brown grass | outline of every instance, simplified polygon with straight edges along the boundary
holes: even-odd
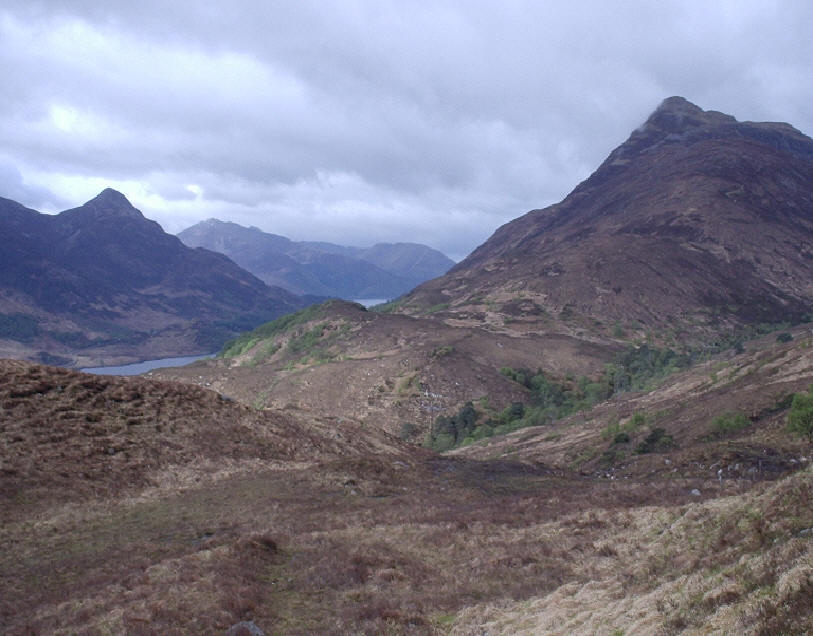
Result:
[[[740,481],[736,489],[720,489],[715,471],[677,478],[660,455],[660,467],[615,480],[535,463],[436,456],[356,426],[255,411],[194,388],[185,402],[177,386],[155,382],[93,379],[67,372],[48,373],[16,366],[13,391],[39,390],[16,398],[5,383],[2,457],[16,472],[4,472],[0,562],[0,632],[11,634],[151,633],[220,634],[239,621],[252,620],[269,634],[468,634],[605,633],[666,634],[683,632],[804,633],[811,619],[813,473],[807,468],[770,480]],[[105,465],[86,453],[97,438],[119,441],[126,462]],[[122,403],[89,423],[76,404],[121,395]],[[166,430],[158,433],[115,421],[119,407],[131,418],[156,419]],[[42,413],[65,413],[63,437],[55,440]],[[207,480],[205,472],[220,465],[232,467]],[[52,475],[61,468],[77,472],[73,480]]]

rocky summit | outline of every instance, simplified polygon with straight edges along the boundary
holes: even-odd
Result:
[[[813,292],[813,141],[788,124],[740,122],[726,114],[703,110],[678,96],[666,99],[653,114],[586,179],[560,203],[528,213],[498,229],[493,236],[445,276],[422,285],[408,296],[401,310],[412,314],[426,307],[442,306],[446,317],[495,322],[525,321],[528,329],[542,332],[579,330],[607,337],[619,332],[641,336],[671,334],[706,342],[748,325],[797,322],[810,316]]]

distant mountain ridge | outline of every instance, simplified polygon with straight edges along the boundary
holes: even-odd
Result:
[[[120,193],[108,188],[86,204],[56,215],[44,215],[7,199],[0,199],[0,310],[0,355],[60,363],[101,364],[212,351],[235,333],[304,306],[305,301],[282,289],[273,289],[220,254],[189,248],[174,236],[165,233],[157,223],[147,219]]]
[[[283,236],[267,233],[255,227],[246,227],[216,219],[208,219],[180,232],[177,236],[190,247],[202,247],[225,254],[267,283],[280,286],[295,293],[345,298],[395,298],[427,280],[442,275],[454,265],[453,261],[438,251],[423,245],[413,243],[377,244],[369,248],[343,246],[325,242],[295,242]]]
[[[741,122],[720,112],[706,111],[678,96],[666,99],[651,116],[586,179],[560,203],[527,213],[503,226],[445,276],[422,285],[408,296],[401,310],[411,314],[442,303],[448,319],[482,321],[487,315],[491,329],[521,324],[525,331],[633,335],[662,334],[672,338],[690,334],[705,340],[751,324],[794,322],[811,318],[813,298],[813,140],[786,123]]]

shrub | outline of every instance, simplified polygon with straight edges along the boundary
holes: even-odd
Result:
[[[467,402],[456,415],[450,417],[446,416],[439,416],[434,423],[433,429],[428,436],[425,445],[439,452],[443,452],[461,444],[474,433],[477,428],[477,420],[480,415],[475,409],[472,402]],[[476,434],[485,436],[485,428]]]
[[[813,384],[807,393],[797,393],[793,398],[790,412],[788,416],[788,428],[791,432],[806,436],[813,439]]]
[[[506,408],[504,412],[506,419],[511,420],[515,420],[520,419],[524,416],[525,412],[525,405],[521,402],[513,402],[510,406]]]
[[[783,332],[779,334],[778,334],[776,338],[777,342],[784,343],[789,342],[793,340],[793,338],[791,334],[787,332]]]
[[[636,430],[641,427],[646,423],[646,415],[642,413],[635,413],[630,419],[627,424],[628,430]]]
[[[613,442],[615,444],[630,443],[630,437],[628,433],[624,432],[620,432],[615,435]]]
[[[728,411],[716,417],[711,421],[711,433],[716,436],[720,437],[738,432],[749,425],[750,421],[743,413],[734,411]]]
[[[443,452],[452,448],[456,445],[456,439],[453,435],[445,433],[437,433],[432,435],[428,441],[428,446],[439,452]]]
[[[674,441],[672,437],[666,433],[665,429],[661,428],[654,428],[644,440],[637,445],[635,452],[641,454],[663,451],[674,445]]]
[[[414,438],[418,432],[418,428],[412,421],[407,421],[402,424],[400,435],[402,439],[407,440]]]
[[[483,438],[493,436],[494,432],[492,427],[486,424],[483,424],[476,427],[472,433],[471,437],[476,441]]]
[[[454,352],[454,346],[442,346],[434,349],[430,354],[430,358],[441,358],[446,356]]]

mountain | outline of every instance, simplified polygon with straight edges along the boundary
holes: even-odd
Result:
[[[396,274],[406,279],[412,287],[446,273],[454,265],[453,261],[440,252],[424,245],[413,243],[378,243],[369,248],[360,250],[358,257],[377,266],[382,269]]]
[[[264,232],[255,227],[247,228],[234,223],[210,219],[179,232],[178,237],[186,244],[193,247],[202,247],[225,254],[269,284],[279,285],[295,293],[344,298],[396,298],[422,282],[446,272],[454,263],[443,254],[426,246],[412,243],[377,244],[369,248],[348,247],[322,242],[295,242],[285,237]]]
[[[212,351],[231,335],[303,306],[305,301],[284,290],[271,288],[223,256],[206,250],[191,249],[147,219],[119,193],[108,188],[86,204],[56,215],[44,215],[7,199],[0,199],[0,233],[4,238],[0,248],[0,353],[9,356],[89,365]]]
[[[489,423],[477,436],[521,423],[525,426],[549,422],[630,390],[641,390],[720,351],[740,347],[749,338],[810,320],[813,302],[813,142],[787,124],[737,122],[732,116],[705,111],[677,97],[667,99],[591,176],[558,205],[531,212],[507,224],[448,274],[422,284],[404,297],[372,313],[337,303],[255,330],[221,358],[184,370],[166,371],[163,377],[207,383],[247,403],[306,409],[322,413],[352,412],[354,418],[397,435],[403,428],[441,448],[464,442],[475,427],[466,425],[436,436],[438,417],[456,418],[468,402],[488,404],[478,410]],[[525,405],[514,417],[504,411],[521,402]]]
[[[799,322],[810,318],[813,296],[813,141],[788,124],[741,122],[726,114],[703,110],[680,97],[667,98],[652,115],[585,180],[560,203],[528,213],[496,230],[495,234],[445,276],[423,284],[406,298],[401,310],[412,314],[442,304],[446,316],[477,321],[489,315],[493,324],[522,320],[528,330],[594,333],[609,337],[620,336],[711,340],[751,325]]]

